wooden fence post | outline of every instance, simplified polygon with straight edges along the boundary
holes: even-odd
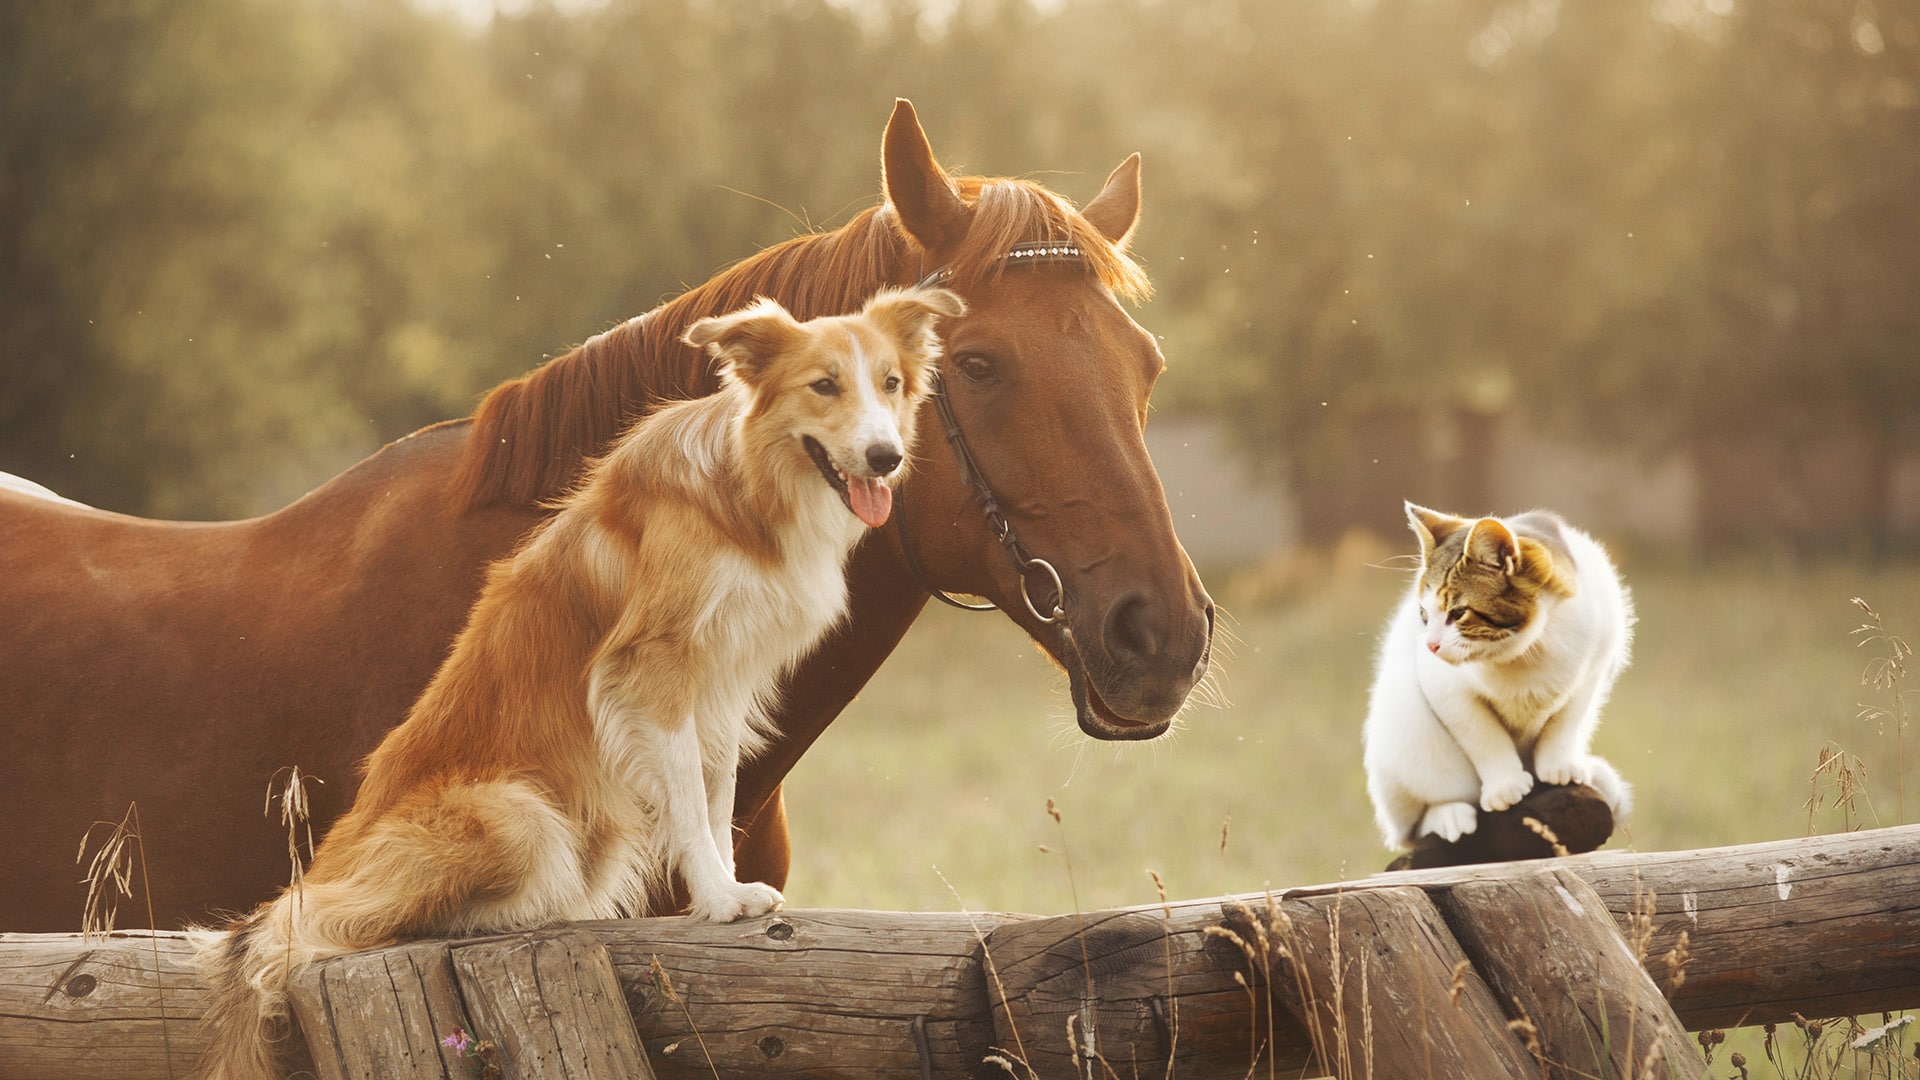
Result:
[[[494,1041],[499,1049],[498,1063],[505,1080],[654,1080],[606,948],[594,934],[578,929],[561,929],[453,946],[453,966],[478,1033]]]
[[[1531,1080],[1539,1071],[1509,1027],[1507,1014],[1471,965],[1428,896],[1416,888],[1391,888],[1223,908],[1223,917],[1253,981],[1281,1002],[1310,1037],[1318,1063],[1338,1076],[1425,1077],[1437,1080]]]
[[[1437,899],[1460,942],[1484,976],[1533,1028],[1548,1075],[1556,1080],[1596,1076],[1696,1080],[1708,1073],[1704,1058],[1594,889],[1570,870],[1553,867],[1533,877],[1462,882]]]
[[[447,941],[430,941],[347,955],[305,966],[294,973],[288,988],[290,1002],[319,1080],[358,1080],[369,1077],[397,1080],[467,1080],[473,1074],[454,1049],[441,1044],[441,1039],[459,1028],[473,1030],[456,987]]]

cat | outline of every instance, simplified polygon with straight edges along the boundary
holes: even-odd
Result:
[[[1420,545],[1421,568],[1409,593],[1393,613],[1383,634],[1363,735],[1365,768],[1377,822],[1388,848],[1403,848],[1429,832],[1450,843],[1476,830],[1478,812],[1509,808],[1539,783],[1589,785],[1599,792],[1619,820],[1630,808],[1631,790],[1611,765],[1588,748],[1611,688],[1629,660],[1634,615],[1631,597],[1600,543],[1551,512],[1535,511],[1508,518],[1459,518],[1408,503],[1406,515]]]

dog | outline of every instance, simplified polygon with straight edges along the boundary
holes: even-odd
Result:
[[[677,874],[695,919],[727,921],[764,914],[784,902],[771,885],[736,881],[731,823],[737,765],[766,741],[766,709],[785,674],[846,612],[845,563],[860,536],[885,523],[941,349],[935,321],[964,314],[965,303],[950,290],[882,289],[856,314],[798,322],[771,299],[691,325],[682,340],[712,355],[722,375],[715,395],[663,405],[631,428],[512,555],[490,566],[481,595],[446,660],[406,718],[369,757],[355,805],[327,833],[301,883],[222,930],[200,932],[198,958],[212,991],[207,1076],[221,1080],[273,1078],[286,1017],[285,982],[294,966],[412,938],[521,930],[555,922],[641,915]]]

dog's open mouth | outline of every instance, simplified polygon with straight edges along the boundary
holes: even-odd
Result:
[[[825,479],[835,490],[852,513],[869,527],[878,528],[884,525],[890,517],[892,505],[892,491],[882,479],[854,476],[835,468],[825,447],[811,436],[803,436],[803,445]]]

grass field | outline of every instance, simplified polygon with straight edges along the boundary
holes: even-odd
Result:
[[[1208,579],[1236,640],[1217,659],[1223,706],[1191,706],[1177,735],[1146,745],[1093,744],[1072,725],[1064,681],[1005,618],[931,608],[872,684],[800,764],[788,787],[797,850],[788,895],[794,905],[1056,912],[1149,902],[1156,897],[1147,870],[1158,870],[1175,898],[1312,883],[1372,873],[1389,858],[1373,830],[1358,743],[1376,633],[1405,576],[1378,566],[1381,553],[1350,552]],[[1872,825],[1899,822],[1892,734],[1856,717],[1861,704],[1889,700],[1860,681],[1875,646],[1860,648],[1849,632],[1863,620],[1848,598],[1863,595],[1894,630],[1920,639],[1920,566],[1683,563],[1628,555],[1619,560],[1640,612],[1633,664],[1619,682],[1595,744],[1636,787],[1637,812],[1610,846],[1660,851],[1806,835],[1811,777],[1823,746],[1834,742],[1864,759],[1871,806],[1861,800],[1857,817]],[[1908,768],[1906,818],[1920,817],[1920,768]],[[1814,825],[1822,833],[1844,828],[1843,811],[1824,811]],[[1064,817],[1057,826],[1044,809],[1051,797]]]
[[[1215,661],[1221,704],[1191,706],[1176,734],[1147,745],[1095,744],[1073,726],[1064,681],[1006,618],[930,607],[895,656],[789,778],[788,793],[796,853],[787,895],[798,906],[1055,913],[1154,902],[1153,869],[1175,899],[1314,883],[1370,874],[1386,862],[1365,792],[1359,737],[1377,632],[1406,578],[1381,550],[1291,558],[1258,571],[1208,577],[1231,634]],[[1853,635],[1865,616],[1849,599],[1865,597],[1893,632],[1920,641],[1920,567],[1754,562],[1711,564],[1626,556],[1619,560],[1639,609],[1634,661],[1618,684],[1594,745],[1636,786],[1636,812],[1609,847],[1668,850],[1762,841],[1920,818],[1920,768],[1908,767],[1901,806],[1894,732],[1860,716],[1863,706],[1890,706],[1889,691],[1862,685],[1863,670],[1886,646]],[[1784,1028],[1776,1051],[1757,1027],[1735,1031],[1716,1053],[1712,1076],[1800,1078],[1912,1077],[1905,1038],[1865,1053],[1844,1049],[1858,1031],[1835,1025],[1823,1038]],[[1813,772],[1830,744],[1860,758],[1866,792],[1840,808],[1826,778],[1810,821]],[[1063,815],[1057,825],[1045,810],[1050,797]],[[1920,748],[1909,731],[1904,754]]]

